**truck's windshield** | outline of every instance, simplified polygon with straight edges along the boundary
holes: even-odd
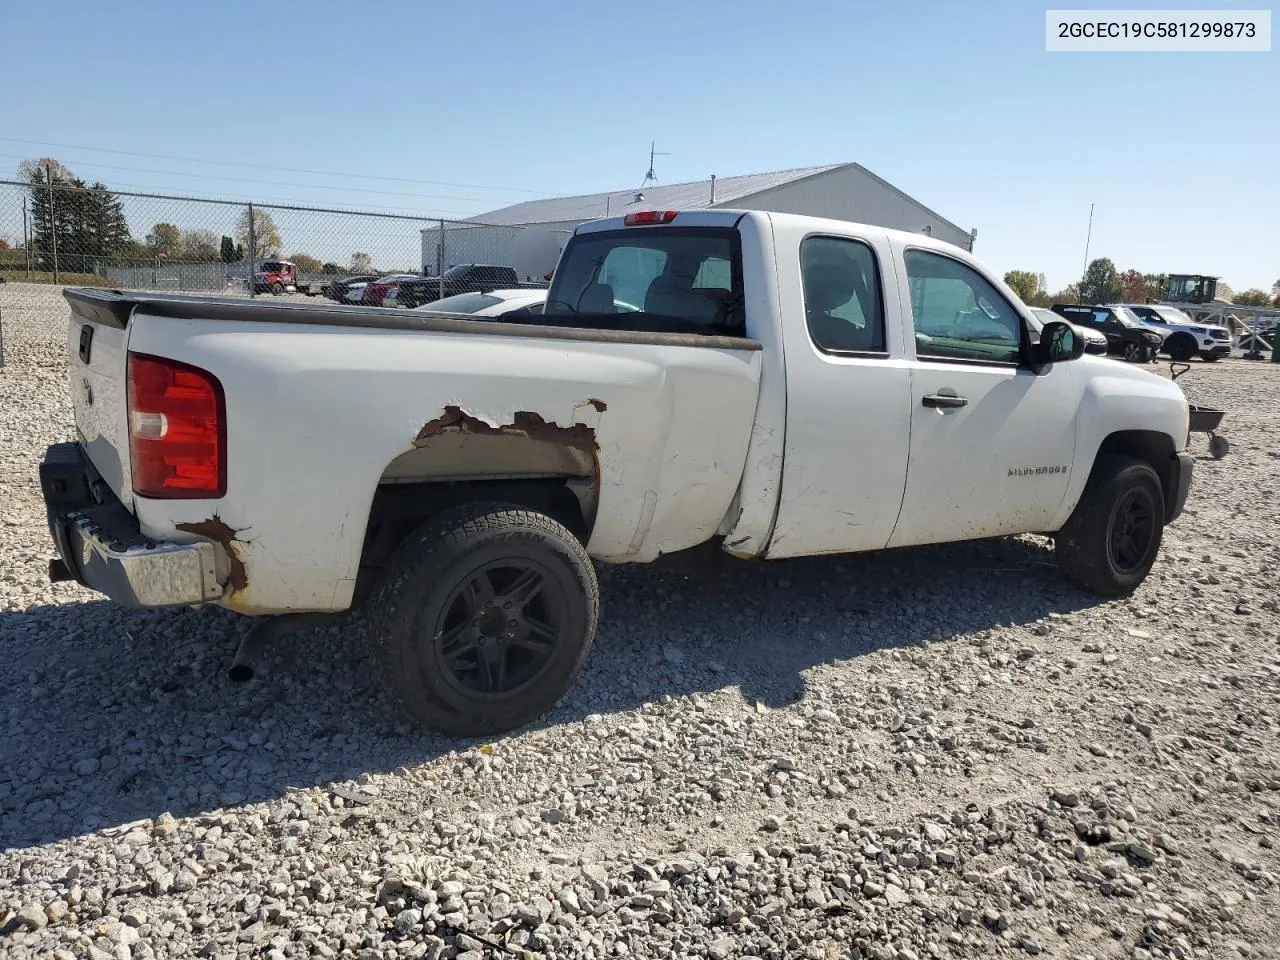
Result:
[[[744,331],[740,248],[736,230],[716,228],[634,227],[622,230],[578,235],[570,241],[556,270],[548,296],[545,317],[593,317],[594,325],[609,329],[640,329],[739,335]]]

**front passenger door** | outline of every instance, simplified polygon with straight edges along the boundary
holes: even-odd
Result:
[[[894,241],[910,290],[910,315],[914,324],[915,356],[911,377],[911,434],[906,491],[889,547],[962,540],[1046,530],[1065,495],[1074,454],[1076,389],[1071,370],[1061,363],[1038,375],[1025,365],[1030,345],[1021,314],[980,272],[957,258],[932,249],[906,248]]]

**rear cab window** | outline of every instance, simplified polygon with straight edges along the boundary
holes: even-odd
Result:
[[[806,320],[811,340],[823,353],[886,355],[884,316],[878,268],[871,248],[863,241],[840,237],[816,235],[803,239],[800,248],[801,271]]]
[[[541,319],[543,323],[617,330],[745,336],[740,239],[736,228],[638,226],[576,235],[568,243],[555,272]]]

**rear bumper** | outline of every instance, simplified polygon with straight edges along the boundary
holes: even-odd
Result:
[[[1173,523],[1182,513],[1186,503],[1192,481],[1194,462],[1192,455],[1187,450],[1174,454],[1172,469],[1170,473],[1169,488],[1165,507],[1166,511],[1165,524]]]
[[[224,590],[218,579],[216,548],[212,543],[175,544],[152,541],[141,534],[136,520],[94,473],[77,444],[65,443],[49,447],[40,466],[41,486],[47,509],[49,529],[59,557],[49,565],[51,580],[72,579],[126,607],[141,608],[194,605],[220,600]]]

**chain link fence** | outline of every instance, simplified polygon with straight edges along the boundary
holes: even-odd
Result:
[[[395,307],[422,303],[424,288],[436,296],[456,291],[452,284],[426,282],[470,263],[504,268],[486,275],[525,283],[546,281],[569,234],[568,230],[479,223],[406,214],[363,212],[279,204],[226,201],[88,188],[63,182],[53,172],[30,182],[0,180],[0,365],[28,348],[61,348],[66,338],[67,306],[60,292],[66,285],[217,296],[326,297],[339,303]],[[418,294],[404,303],[394,295],[395,284],[360,282],[399,277]]]

